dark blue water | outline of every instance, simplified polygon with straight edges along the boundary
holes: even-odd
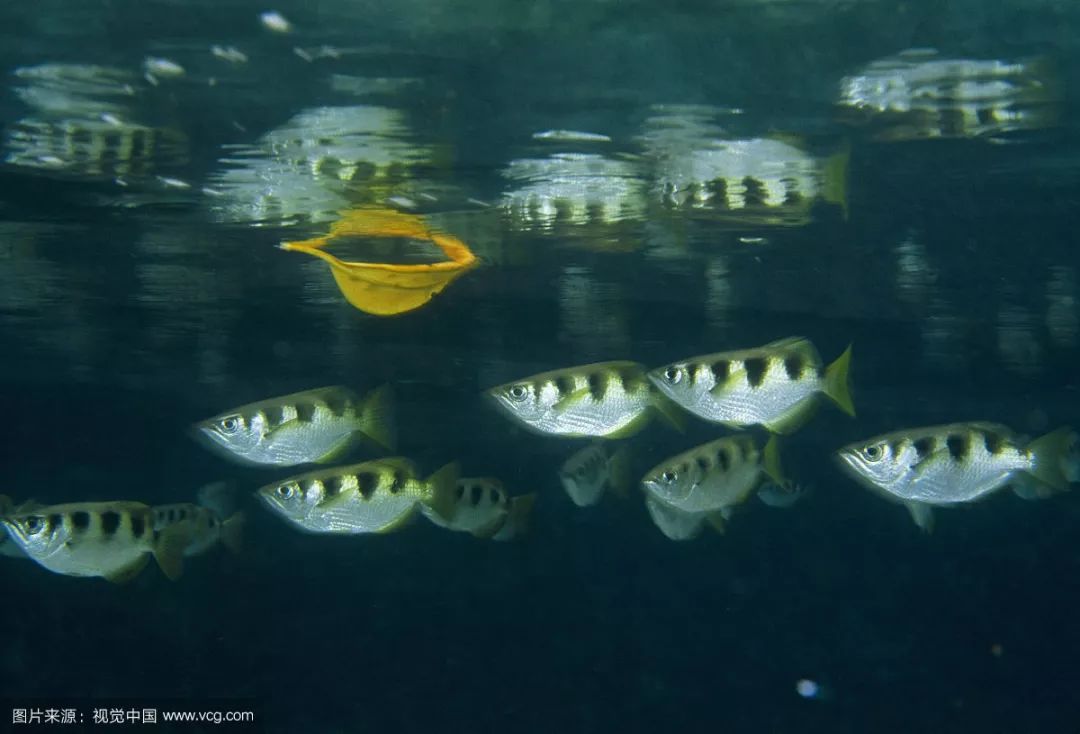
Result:
[[[55,575],[26,560],[0,558],[0,694],[17,699],[249,700],[266,732],[460,731],[1065,732],[1077,730],[1078,503],[1071,494],[1031,503],[1005,493],[966,508],[940,511],[934,533],[920,534],[902,509],[856,486],[828,458],[838,446],[888,430],[962,420],[996,420],[1032,436],[1079,419],[1080,310],[1074,212],[1080,193],[1075,96],[1080,12],[1063,2],[542,2],[321,2],[264,7],[244,2],[49,2],[0,8],[3,143],[0,188],[0,396],[5,494],[47,502],[130,499],[154,503],[190,501],[197,487],[224,478],[246,492],[287,473],[238,468],[190,441],[188,426],[234,405],[326,384],[396,385],[403,452],[429,471],[450,460],[539,497],[529,536],[512,543],[492,543],[418,522],[395,534],[343,538],[300,535],[251,501],[244,553],[193,558],[176,584],[150,567],[128,586]],[[555,469],[583,443],[536,436],[516,428],[479,397],[484,388],[547,369],[616,358],[657,365],[693,354],[752,346],[795,334],[808,335],[828,361],[853,342],[856,420],[828,406],[783,446],[787,471],[814,489],[802,503],[782,512],[753,501],[723,534],[675,544],[653,527],[637,495],[580,510],[561,491]],[[275,245],[324,233],[339,209],[373,203],[419,214],[468,243],[484,261],[420,310],[389,319],[362,314],[344,302],[323,264]],[[847,212],[819,196],[790,223],[664,203],[661,182],[693,167],[686,157],[716,141],[782,136],[819,163],[848,149]],[[932,115],[845,109],[840,86],[878,60],[929,47],[944,59],[1024,65],[1011,127],[957,75],[925,83]],[[720,433],[694,420],[684,435],[657,424],[632,439],[635,473]],[[598,132],[609,141],[535,139],[545,130]],[[291,33],[271,31],[257,17],[272,8],[290,20]],[[182,65],[181,74],[146,74],[147,57]],[[123,146],[137,135],[158,141],[151,151]],[[797,681],[815,681],[822,694],[801,698]]]

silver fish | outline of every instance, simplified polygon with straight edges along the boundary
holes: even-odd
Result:
[[[508,522],[518,525],[513,532],[523,531],[531,508],[531,499],[519,505],[516,515],[511,511],[522,497],[510,498],[499,479],[487,477],[459,478],[455,488],[455,499],[452,514],[444,519],[431,507],[421,506],[422,513],[436,525],[455,531],[472,533],[475,537],[496,539],[502,533],[504,539],[508,539],[509,533],[506,527]],[[530,498],[535,495],[525,495]]]
[[[221,451],[227,457],[246,465],[292,466],[307,463],[328,463],[344,455],[359,438],[366,438],[388,450],[393,450],[396,442],[393,397],[389,386],[382,386],[360,400],[352,390],[338,386],[330,386],[267,399],[236,408],[196,424],[196,432],[208,445]]]
[[[442,518],[452,517],[455,501],[455,490],[459,469],[456,463],[448,464],[426,479],[419,479],[414,463],[401,457],[391,457],[357,464],[312,472],[272,483],[257,490],[256,495],[273,511],[301,530],[314,533],[353,534],[390,532],[405,526],[420,505],[428,505]]]
[[[239,552],[245,518],[242,512],[223,511],[222,507],[234,504],[223,497],[230,492],[224,483],[216,483],[199,489],[199,504],[179,503],[153,506],[152,510],[154,518],[154,529],[160,531],[176,526],[182,526],[189,540],[184,552],[185,557],[201,555],[220,543],[234,553]]]
[[[687,513],[710,513],[741,504],[761,483],[764,477],[769,477],[775,482],[783,482],[776,436],[771,437],[762,450],[750,434],[737,434],[712,441],[661,462],[643,477],[642,486],[645,492],[668,506]]]
[[[623,445],[611,451],[606,443],[597,442],[577,451],[566,460],[558,472],[561,483],[575,505],[582,507],[595,505],[600,501],[606,488],[610,487],[620,495],[624,495],[632,481],[629,474],[629,450]]]
[[[155,529],[153,512],[149,506],[136,502],[85,502],[38,507],[28,512],[5,516],[1,520],[13,542],[19,545],[30,558],[54,573],[83,577],[103,577],[112,582],[121,583],[130,580],[144,568],[150,555],[154,556],[165,575],[171,579],[177,579],[182,572],[182,557],[189,540],[183,526]]]
[[[539,374],[492,388],[486,392],[504,412],[536,433],[572,437],[622,438],[635,434],[645,426],[656,411],[679,427],[680,422],[669,403],[651,387],[640,364],[626,361],[614,361],[567,368]]]
[[[810,491],[809,486],[788,480],[783,482],[768,482],[757,491],[757,498],[766,505],[775,508],[786,509],[792,507],[804,498]]]
[[[851,353],[850,345],[837,360],[825,369],[814,345],[804,337],[790,337],[757,348],[698,356],[672,363],[649,372],[648,377],[657,388],[681,407],[703,419],[733,427],[761,424],[774,433],[790,433],[802,425],[812,414],[821,393],[830,398],[846,413],[855,416],[848,376]]]
[[[15,505],[13,501],[6,495],[0,495],[0,517],[28,512],[42,505],[32,500],[27,501],[19,505]],[[25,559],[29,558],[20,545],[13,541],[6,531],[0,534],[0,555],[8,557]]]
[[[1019,477],[1027,476],[1055,490],[1064,490],[1068,484],[1062,457],[1066,455],[1072,431],[1062,428],[1026,444],[1005,426],[986,422],[968,422],[909,429],[879,436],[845,446],[835,454],[841,467],[864,486],[889,499],[905,504],[919,528],[929,533],[933,526],[932,508],[976,501],[1008,485]]]

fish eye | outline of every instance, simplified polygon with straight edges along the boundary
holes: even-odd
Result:
[[[861,450],[861,454],[867,461],[874,462],[880,461],[883,457],[884,453],[883,447],[879,444],[866,445]]]
[[[295,485],[291,484],[285,484],[277,487],[276,492],[281,499],[289,499],[294,496],[296,489]]]
[[[682,370],[674,366],[669,366],[664,370],[663,375],[664,380],[669,383],[674,384],[678,383],[682,376]]]
[[[218,421],[217,425],[223,433],[230,434],[236,433],[240,427],[240,422],[238,416],[230,416]]]
[[[522,384],[515,384],[508,389],[507,393],[512,400],[519,401],[524,400],[528,394],[528,390],[526,386]]]
[[[663,472],[660,477],[663,482],[667,484],[671,484],[677,481],[678,477],[677,471],[668,470]]]
[[[43,518],[39,516],[30,516],[25,519],[23,523],[25,529],[28,534],[36,534],[42,530],[45,524]]]

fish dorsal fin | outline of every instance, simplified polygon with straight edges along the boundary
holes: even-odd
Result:
[[[800,350],[813,349],[813,345],[806,337],[798,336],[792,336],[776,340],[767,344],[761,348],[765,350],[794,350],[797,348]]]
[[[372,463],[386,466],[406,472],[410,478],[415,478],[418,474],[416,464],[406,457],[396,456],[381,458]]]
[[[142,554],[136,561],[124,568],[105,575],[104,578],[109,582],[120,585],[128,583],[134,579],[145,567],[149,560],[148,554]]]

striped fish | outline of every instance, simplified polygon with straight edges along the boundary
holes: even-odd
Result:
[[[721,438],[701,445],[661,462],[644,476],[641,483],[647,494],[669,506],[683,512],[708,514],[739,505],[767,478],[775,482],[783,482],[776,436],[772,436],[763,449],[750,434],[738,434]]]
[[[474,477],[458,479],[454,494],[455,500],[451,515],[444,519],[432,507],[421,505],[421,512],[436,525],[458,532],[467,532],[479,538],[495,538],[501,534],[505,540],[523,533],[528,521],[534,495],[510,498],[499,479],[487,477]],[[506,528],[508,523],[517,527]]]
[[[610,486],[616,493],[623,495],[632,481],[629,472],[629,451],[623,445],[611,452],[605,443],[599,442],[590,445],[576,452],[567,459],[558,472],[561,483],[575,505],[582,507],[595,505],[600,501],[606,488]]]
[[[256,495],[272,511],[303,531],[314,533],[346,534],[385,533],[398,529],[411,519],[418,506],[427,505],[442,518],[452,518],[455,504],[455,487],[459,472],[456,462],[446,465],[426,479],[419,478],[415,464],[398,456],[307,473],[267,485],[257,490]]]
[[[236,408],[196,424],[195,433],[209,446],[218,450],[227,457],[242,464],[285,467],[308,463],[329,463],[347,453],[360,438],[365,438],[386,449],[393,450],[396,442],[393,398],[390,386],[382,386],[360,400],[352,390],[339,386],[330,386],[267,399]]]
[[[232,511],[231,492],[224,483],[215,483],[201,488],[198,493],[199,503],[179,503],[154,506],[152,510],[154,517],[154,529],[160,531],[175,526],[182,526],[189,540],[184,552],[185,557],[201,555],[220,543],[233,552],[239,552],[245,518],[241,511]]]
[[[659,390],[684,409],[706,420],[734,427],[760,424],[775,433],[790,433],[802,425],[813,413],[820,393],[829,397],[848,415],[854,416],[855,412],[850,393],[849,374],[851,351],[850,345],[837,360],[825,369],[814,345],[803,337],[790,337],[756,348],[694,357],[672,363],[649,372],[648,377]]]
[[[1,519],[11,539],[33,560],[54,573],[82,577],[101,577],[118,584],[134,578],[144,567],[152,554],[167,577],[174,580],[181,575],[184,551],[190,541],[182,525],[156,528],[153,510],[147,505],[136,502],[117,501],[113,502],[90,502],[43,506],[26,512],[9,515]]]
[[[1005,426],[984,422],[969,422],[903,430],[854,443],[840,449],[835,455],[842,468],[864,486],[889,499],[905,505],[920,528],[929,533],[933,526],[932,508],[976,501],[1017,481],[1036,481],[1056,491],[1066,490],[1068,484],[1066,456],[1075,433],[1064,427],[1027,443]]]
[[[627,361],[612,361],[562,369],[539,374],[489,389],[486,394],[508,415],[536,433],[569,437],[623,438],[639,432],[657,411],[676,426],[682,427],[670,404],[649,383],[642,365]]]

